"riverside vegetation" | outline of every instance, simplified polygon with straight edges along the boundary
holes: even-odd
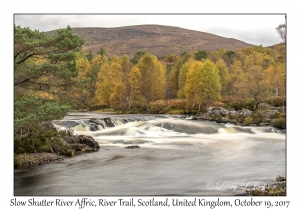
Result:
[[[139,51],[130,59],[126,54],[120,58],[116,56],[108,57],[104,48],[100,48],[95,56],[90,50],[87,54],[81,49],[85,41],[73,32],[70,26],[64,29],[57,30],[55,35],[48,35],[43,32],[15,26],[14,31],[14,142],[15,164],[20,164],[20,155],[46,152],[59,155],[73,155],[74,151],[67,145],[63,138],[71,134],[59,132],[50,128],[44,124],[56,119],[61,119],[71,110],[94,110],[108,109],[121,113],[142,113],[179,114],[196,115],[202,119],[234,122],[243,125],[270,125],[286,130],[286,45],[283,37],[283,43],[270,47],[257,46],[234,50],[219,49],[215,51],[208,52],[202,49],[192,52],[183,52],[179,55],[173,54],[158,57],[144,51]],[[245,115],[237,113],[246,109],[252,112]]]

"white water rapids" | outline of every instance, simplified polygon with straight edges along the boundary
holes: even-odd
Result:
[[[251,189],[256,186],[271,182],[279,175],[286,176],[286,135],[271,127],[245,127],[219,124],[205,121],[189,120],[179,116],[175,117],[160,115],[117,115],[78,113],[71,113],[58,123],[62,127],[66,128],[72,124],[75,134],[91,135],[100,145],[100,151],[67,158],[61,162],[27,168],[15,169],[14,180],[15,188],[14,195],[79,195],[83,196],[96,195],[129,195],[133,196],[148,195],[232,195],[244,194],[246,188]],[[96,129],[86,122],[90,118],[100,119]],[[141,148],[131,149],[124,148],[131,145],[137,145]],[[104,118],[110,118],[111,122],[105,122]],[[73,124],[73,120],[78,120]]]

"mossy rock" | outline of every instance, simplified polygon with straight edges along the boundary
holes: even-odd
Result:
[[[68,151],[67,149],[66,155],[69,156],[74,156],[74,151],[69,149]]]

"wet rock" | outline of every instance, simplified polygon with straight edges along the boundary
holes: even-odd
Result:
[[[73,135],[71,136],[65,136],[63,139],[71,148],[76,154],[80,153],[89,152],[95,152],[99,150],[100,148],[99,143],[92,138],[94,137],[84,135],[80,135],[76,136],[77,135]]]
[[[242,116],[245,117],[250,116],[252,113],[253,112],[247,109],[243,108],[242,110],[238,110],[237,113]]]
[[[81,150],[83,151],[80,152],[88,153],[95,152],[99,150],[95,148],[89,148],[87,147]]]
[[[207,112],[205,114],[210,117],[216,118],[231,116],[241,116],[246,117],[251,115],[252,113],[253,112],[249,110],[244,108],[241,110],[236,111],[233,109],[228,110],[222,107],[209,107],[207,110]]]
[[[269,118],[274,116],[280,113],[279,112],[278,110],[263,110],[265,111],[260,111],[258,112],[261,116],[265,118]]]
[[[93,139],[94,138],[90,136],[80,135],[76,137],[79,139],[79,143],[88,145],[89,146],[93,148],[101,149],[100,148],[99,143]]]
[[[82,151],[85,147],[86,149],[86,145],[82,144],[69,144],[72,150],[77,151],[75,152]]]
[[[137,145],[134,145],[125,147],[127,149],[132,149],[141,148]]]
[[[91,118],[91,119],[84,121],[86,125],[87,123],[88,127],[89,125],[90,131],[95,131],[105,129],[105,126],[101,120],[95,118]]]
[[[108,127],[115,127],[115,126],[110,118],[103,118],[104,122],[105,122],[105,126]]]
[[[94,137],[84,135],[80,135],[76,136],[77,135],[73,135],[71,136],[65,136],[63,139],[66,143],[71,144],[82,144],[88,146],[92,148],[96,148],[100,149],[99,143],[92,138]]]

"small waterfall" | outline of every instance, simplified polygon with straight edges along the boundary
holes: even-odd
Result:
[[[245,133],[249,134],[272,133],[280,133],[280,131],[271,127],[246,127],[228,124],[224,125],[216,122],[192,120],[187,119],[177,118],[150,116],[152,117],[144,116],[146,117],[124,118],[112,117],[67,120],[60,120],[52,121],[55,127],[60,130],[71,130],[75,132],[93,132],[95,136],[107,135],[111,136],[115,135],[130,136],[171,136],[191,135],[198,134],[230,134]]]
[[[61,130],[84,131],[96,131],[103,130],[105,129],[123,125],[129,122],[125,119],[116,119],[114,120],[108,117],[106,118],[97,119],[95,118],[88,119],[72,120],[56,120],[52,121],[52,123],[55,127],[56,129]]]

